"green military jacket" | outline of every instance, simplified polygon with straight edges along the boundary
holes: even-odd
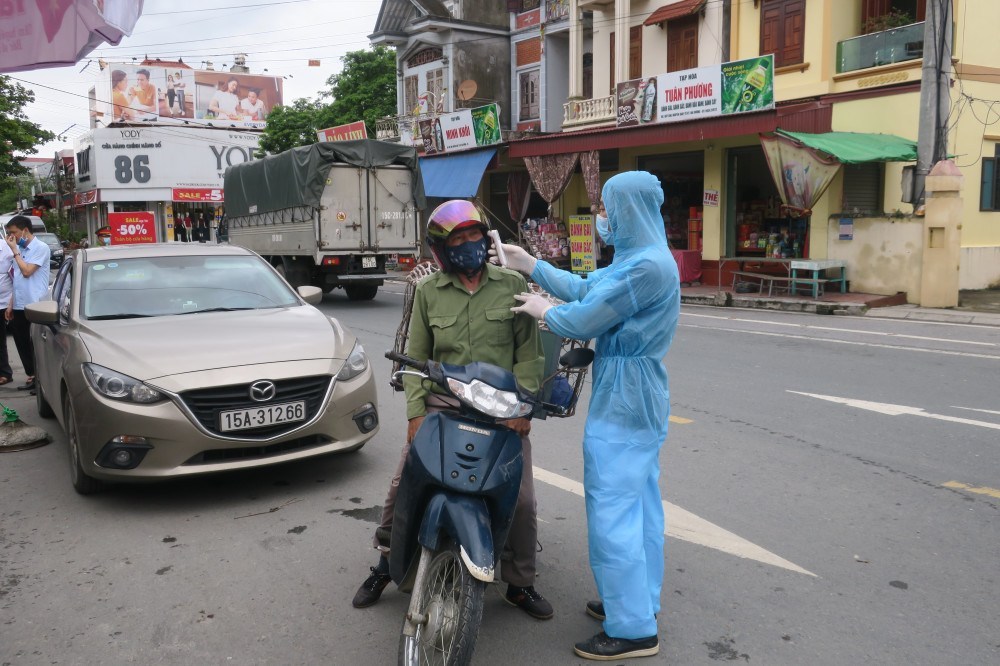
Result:
[[[512,313],[509,309],[520,304],[512,297],[529,290],[525,278],[515,271],[487,264],[486,271],[475,292],[470,294],[455,274],[437,272],[423,279],[416,287],[412,309],[407,350],[408,355],[418,360],[432,359],[439,362],[464,365],[476,361],[487,362],[512,371],[523,388],[534,393],[540,389],[545,360],[537,323],[530,315]],[[427,384],[413,376],[404,376],[404,384],[407,401],[407,418],[411,419],[426,414],[425,399],[428,394]]]

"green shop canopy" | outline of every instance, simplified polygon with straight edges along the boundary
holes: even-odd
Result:
[[[794,132],[778,129],[774,133],[793,139],[808,147],[831,155],[843,164],[856,164],[868,162],[917,161],[917,143],[891,134],[858,133],[848,132],[832,132],[817,134]]]

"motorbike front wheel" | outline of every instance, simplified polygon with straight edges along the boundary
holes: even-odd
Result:
[[[472,577],[461,560],[457,546],[453,544],[446,550],[434,552],[423,549],[421,557],[429,557],[430,561],[422,581],[422,589],[411,592],[422,601],[415,612],[411,609],[416,630],[412,637],[401,632],[398,656],[400,666],[434,665],[457,666],[470,663],[482,617],[485,583]]]

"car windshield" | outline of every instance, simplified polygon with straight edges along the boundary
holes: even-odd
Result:
[[[55,234],[49,233],[37,233],[33,235],[40,240],[48,245],[53,246],[59,246],[60,242],[58,238]]]
[[[209,312],[289,307],[301,304],[296,294],[259,258],[252,256],[203,256],[169,256],[119,259],[90,262],[85,265],[82,286],[81,315],[89,319],[110,319],[180,315]]]

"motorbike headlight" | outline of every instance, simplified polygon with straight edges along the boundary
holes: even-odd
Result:
[[[337,380],[342,381],[349,380],[361,374],[368,366],[368,360],[362,345],[356,342],[352,351],[345,363],[337,375]]]
[[[85,376],[92,387],[103,396],[117,400],[144,404],[153,403],[165,399],[164,394],[134,378],[93,363],[83,363],[83,369]]]
[[[454,395],[479,411],[495,418],[507,419],[524,417],[531,413],[533,406],[519,400],[517,393],[498,389],[479,380],[474,380],[469,383],[464,383],[449,377],[447,381],[449,388]]]

